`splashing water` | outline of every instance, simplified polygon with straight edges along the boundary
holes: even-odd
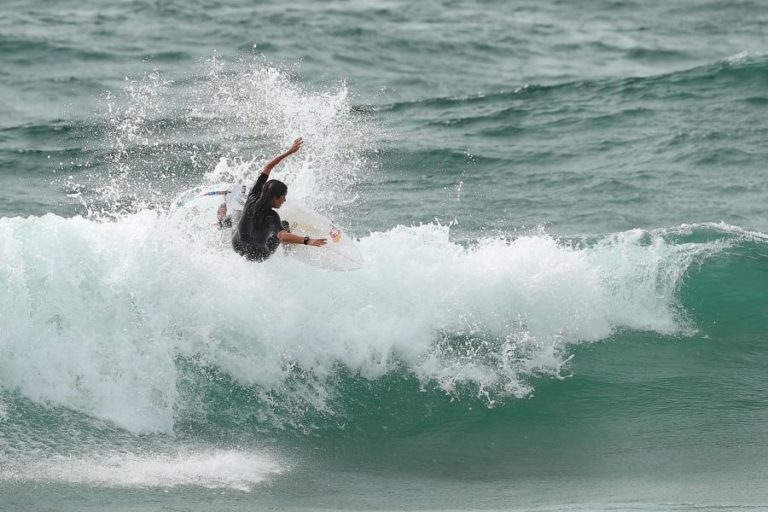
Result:
[[[140,78],[126,78],[121,94],[107,94],[102,98],[107,118],[100,148],[101,161],[82,177],[70,177],[65,186],[81,199],[90,215],[98,218],[136,212],[145,209],[166,209],[172,197],[188,188],[207,183],[253,181],[266,161],[287,147],[294,138],[302,136],[306,143],[300,152],[282,164],[276,174],[290,185],[293,192],[312,201],[312,207],[341,217],[357,199],[356,186],[377,165],[369,156],[378,128],[362,113],[353,108],[347,88],[343,83],[325,91],[312,91],[269,63],[245,59],[228,65],[216,56],[203,63],[201,73],[190,79],[170,79],[155,71]]]

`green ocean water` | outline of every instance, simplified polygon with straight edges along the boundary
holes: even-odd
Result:
[[[768,508],[768,215],[766,211],[767,8],[760,2],[512,2],[490,1],[360,2],[35,2],[6,2],[0,22],[0,396],[0,510],[628,510],[763,510]],[[235,255],[213,225],[215,212],[190,207],[189,197],[218,183],[253,180],[261,165],[301,134],[306,146],[275,170],[291,196],[345,226],[355,239],[366,265],[355,272],[327,272],[279,255],[258,266]]]

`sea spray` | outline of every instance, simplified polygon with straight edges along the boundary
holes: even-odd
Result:
[[[306,140],[302,150],[280,166],[280,177],[289,184],[293,193],[312,201],[312,207],[342,218],[358,199],[357,186],[377,166],[373,141],[382,131],[368,115],[354,108],[347,88],[342,82],[319,90],[303,86],[290,75],[262,59],[241,59],[232,63],[214,57],[201,63],[192,73],[193,78],[171,78],[156,70],[139,77],[127,77],[121,91],[104,94],[102,103],[106,122],[87,144],[95,145],[99,155],[84,174],[65,178],[63,186],[81,201],[91,216],[112,218],[123,213],[167,208],[171,198],[193,185],[237,180],[254,181],[263,164],[301,135]],[[237,172],[231,172],[219,165],[220,161],[229,162]]]

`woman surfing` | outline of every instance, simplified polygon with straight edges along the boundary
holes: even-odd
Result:
[[[311,238],[307,236],[302,237],[290,232],[281,220],[279,214],[274,210],[280,208],[286,200],[287,190],[287,184],[277,180],[268,180],[270,173],[274,167],[286,157],[298,151],[304,142],[301,137],[294,140],[290,148],[283,153],[275,157],[266,164],[247,197],[242,214],[232,234],[232,244],[235,251],[250,260],[263,261],[272,255],[281,243],[303,244],[318,247],[326,244],[326,238]]]

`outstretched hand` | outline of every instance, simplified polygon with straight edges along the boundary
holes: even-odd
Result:
[[[327,240],[323,238],[319,239],[310,239],[307,243],[307,245],[315,246],[317,247],[322,246],[326,244]]]
[[[295,139],[290,147],[286,152],[288,154],[292,154],[296,152],[300,149],[303,144],[303,139],[304,138],[300,137],[296,139]]]
[[[269,176],[273,168],[286,157],[298,151],[301,147],[303,143],[303,139],[300,137],[295,139],[289,149],[275,157],[266,164],[262,170],[262,174]]]

